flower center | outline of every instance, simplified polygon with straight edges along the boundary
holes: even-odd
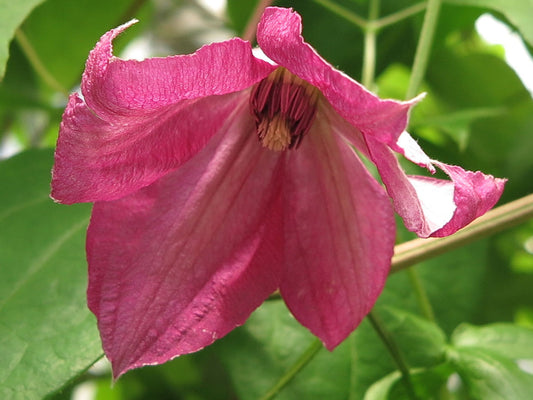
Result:
[[[270,150],[279,151],[298,147],[303,137],[310,129],[316,113],[316,106],[319,95],[319,90],[282,67],[279,67],[261,81],[253,88],[250,100],[251,110],[255,118],[257,135],[262,145]]]

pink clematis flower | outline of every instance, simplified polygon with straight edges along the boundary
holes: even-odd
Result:
[[[277,288],[293,315],[332,350],[351,333],[373,306],[384,285],[389,270],[395,239],[394,210],[400,214],[408,228],[423,237],[450,235],[495,205],[503,189],[504,180],[430,160],[405,130],[410,109],[418,100],[403,102],[380,99],[322,59],[301,37],[301,17],[290,9],[267,8],[256,31],[259,45],[273,64],[254,57],[249,43],[238,38],[204,47],[191,55],[133,61],[117,59],[112,53],[112,40],[132,23],[106,33],[89,55],[80,94],[73,94],[63,116],[53,172],[52,196],[61,203],[95,202],[86,242],[89,271],[88,303],[97,318],[105,352],[112,363],[115,378],[138,366],[162,363],[177,356],[203,348],[241,324]],[[434,172],[434,165],[449,175],[449,181],[404,174],[393,151]],[[353,148],[376,164],[386,190],[366,170]]]

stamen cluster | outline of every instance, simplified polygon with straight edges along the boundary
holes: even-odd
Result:
[[[255,86],[252,91],[250,99],[251,110],[255,117],[258,138],[262,145],[270,150],[279,151],[298,147],[304,135],[309,131],[315,116],[319,90],[282,67],[279,67]]]

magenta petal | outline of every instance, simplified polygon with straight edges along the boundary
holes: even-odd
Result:
[[[442,237],[450,235],[468,224],[491,209],[498,201],[503,191],[506,179],[495,178],[490,175],[486,175],[479,171],[473,172],[465,170],[458,166],[453,166],[438,162],[433,162],[450,177],[455,187],[454,196],[453,200],[456,205],[455,213],[449,223],[431,235],[435,237]]]
[[[142,61],[130,60],[122,60],[113,56],[112,49],[112,40],[129,26],[131,22],[108,32],[103,36],[89,55],[82,81],[82,93],[89,107],[103,119],[116,118],[116,114],[147,113],[186,99],[195,99],[213,95],[219,95],[239,91],[249,87],[269,74],[275,68],[268,63],[253,57],[249,43],[238,38],[219,43],[214,43],[203,47],[193,54],[172,56],[163,58],[150,58]]]
[[[367,144],[372,159],[376,165],[389,194],[393,199],[395,210],[402,218],[406,227],[421,237],[434,236],[438,237],[450,235],[483,214],[495,205],[501,195],[506,180],[497,178],[478,172],[465,171],[464,169],[434,161],[430,161],[449,175],[450,181],[420,176],[407,176],[399,164],[393,152],[385,145],[367,137]],[[403,151],[412,161],[435,170],[432,164],[427,165],[427,157],[417,145],[411,140],[399,141],[397,145],[406,144],[410,147]]]
[[[210,344],[244,322],[251,312],[278,286],[281,273],[283,237],[280,200],[279,153],[264,151],[251,132],[254,124],[246,108],[241,107],[237,119],[228,127],[228,131],[213,138],[206,148],[178,170],[170,173],[153,184],[128,197],[112,202],[95,203],[87,241],[89,272],[88,303],[97,318],[105,352],[112,363],[115,378],[132,368],[150,364],[158,364],[180,355],[196,351]]]
[[[382,290],[389,270],[395,239],[395,224],[390,201],[382,187],[372,177],[347,143],[337,135],[332,135],[329,123],[322,115],[318,115],[315,124],[297,151],[288,154],[284,189],[286,270],[280,285],[281,294],[294,316],[324,342],[325,346],[331,350],[347,337],[371,309]]]
[[[224,122],[239,104],[246,102],[247,97],[243,91],[239,93],[209,97],[192,102],[186,101],[173,106],[165,107],[146,116],[130,116],[120,121],[105,121],[96,116],[77,95],[72,95],[62,120],[55,156],[55,161],[52,177],[52,197],[62,203],[105,201],[118,199],[152,183],[160,177],[177,168],[200,150],[215,133],[223,127]]]
[[[63,117],[57,147],[52,186],[52,197],[63,203],[107,201],[123,197],[151,183],[168,172],[174,170],[199,151],[220,128],[241,99],[249,96],[242,91],[267,75],[275,67],[252,56],[249,43],[236,39],[203,47],[192,55],[148,59],[140,62],[133,60],[124,61],[112,56],[112,40],[129,25],[126,24],[105,34],[90,53],[82,81],[83,98],[75,94],[71,96]]]
[[[301,34],[302,28],[301,17],[290,9],[271,7],[266,9],[258,26],[257,39],[261,48],[267,56],[296,75],[317,87],[339,114],[363,133],[374,137],[378,140],[393,146],[406,126],[410,107],[417,102],[419,98],[406,102],[400,102],[392,100],[382,100],[352,79],[334,68],[326,61],[308,44],[304,40]]]

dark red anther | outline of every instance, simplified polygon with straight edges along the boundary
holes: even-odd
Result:
[[[258,137],[262,145],[272,150],[279,151],[297,148],[303,137],[310,129],[315,117],[318,98],[320,92],[313,86],[293,74],[283,67],[279,67],[261,81],[253,88],[250,100],[251,110],[255,118]]]

